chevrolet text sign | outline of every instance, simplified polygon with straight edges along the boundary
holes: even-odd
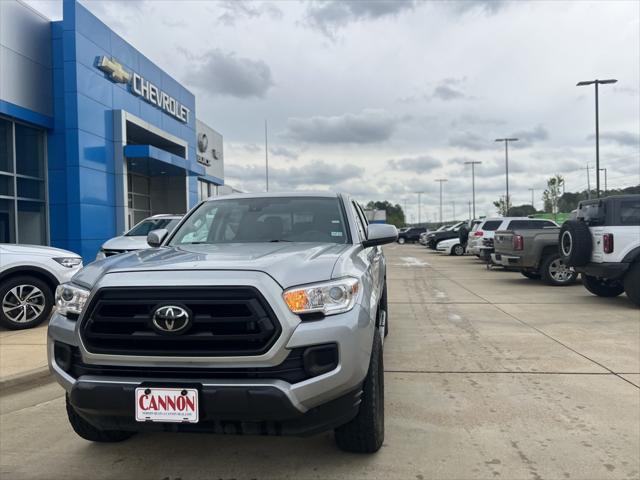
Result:
[[[125,70],[123,66],[113,58],[102,56],[97,58],[96,67],[104,72],[113,82],[129,84],[132,93],[141,97],[149,103],[161,109],[166,113],[183,122],[188,124],[190,109],[183,105],[173,97],[163,91],[136,72],[131,73]]]

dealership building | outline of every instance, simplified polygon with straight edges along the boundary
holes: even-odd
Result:
[[[63,0],[63,20],[51,21],[18,0],[0,0],[0,243],[42,244],[63,248],[80,253],[86,261],[91,261],[104,241],[121,233],[148,216],[163,213],[183,213],[201,199],[218,194],[223,184],[224,172],[222,136],[197,118],[194,95],[76,1]]]

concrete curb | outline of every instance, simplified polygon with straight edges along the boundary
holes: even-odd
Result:
[[[8,393],[6,390],[13,387],[18,386],[23,387],[38,383],[44,379],[51,376],[48,366],[44,366],[21,373],[13,375],[0,379],[0,395]]]

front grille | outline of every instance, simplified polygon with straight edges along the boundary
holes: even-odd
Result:
[[[80,331],[86,349],[91,353],[125,355],[184,356],[214,356],[259,355],[266,352],[275,342],[281,331],[280,324],[266,301],[256,289],[251,287],[197,287],[162,289],[149,287],[145,288],[106,288],[99,291],[89,306]],[[167,336],[153,329],[151,318],[155,309],[163,305],[175,305],[186,307],[192,314],[192,325],[184,334]]]
[[[176,378],[183,380],[204,380],[237,379],[247,380],[256,379],[282,380],[292,384],[314,377],[305,370],[303,355],[306,348],[303,347],[292,349],[282,363],[273,367],[252,368],[244,367],[240,368],[208,367],[143,367],[94,365],[84,363],[77,347],[72,347],[71,362],[68,372],[76,379],[84,375],[132,378],[140,380]]]

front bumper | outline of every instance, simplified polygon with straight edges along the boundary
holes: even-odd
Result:
[[[574,267],[575,271],[590,276],[607,279],[614,280],[621,278],[628,270],[631,264],[626,262],[608,263],[597,263],[591,262],[579,267]]]
[[[300,411],[283,391],[273,386],[240,386],[179,383],[179,387],[196,387],[199,391],[199,423],[160,423],[135,421],[135,389],[140,386],[166,386],[166,383],[148,382],[111,383],[81,379],[75,383],[67,397],[75,411],[93,425],[103,430],[148,431],[196,431],[218,433],[280,435],[311,435],[334,428],[348,422],[357,414],[362,396],[361,384],[335,399],[305,412]]]

